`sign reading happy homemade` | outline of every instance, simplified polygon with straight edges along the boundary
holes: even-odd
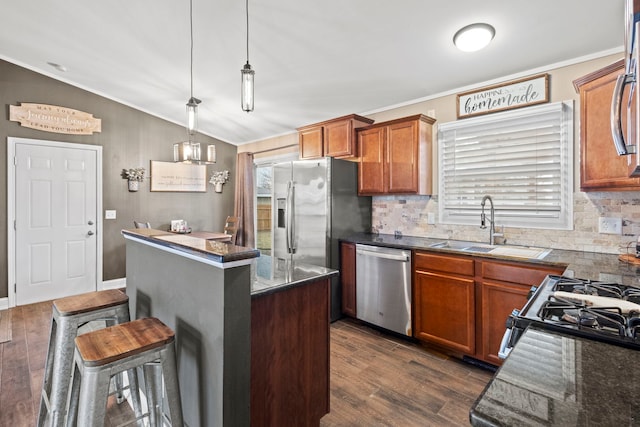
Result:
[[[21,106],[16,106],[10,105],[9,120],[20,122],[21,126],[48,132],[67,134],[86,135],[90,135],[96,132],[101,132],[101,119],[95,118],[91,114],[65,107],[44,104],[26,103],[21,103]]]
[[[549,102],[549,74],[542,74],[534,76],[463,93],[457,95],[457,118],[463,118],[507,110]]]

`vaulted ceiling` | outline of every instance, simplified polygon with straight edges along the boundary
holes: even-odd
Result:
[[[246,27],[245,2],[241,0],[193,0],[194,62],[194,95],[202,100],[199,115],[199,131],[235,145],[292,132],[296,127],[351,113],[361,114],[578,58],[622,52],[624,0],[460,0],[453,1],[405,0],[249,0],[249,60],[255,71],[255,112],[245,113],[240,108],[240,70],[246,61]],[[70,0],[24,0],[5,3],[0,18],[0,54],[1,58],[180,124],[186,122],[185,104],[190,96],[189,0],[116,0],[102,1]],[[462,26],[483,21],[496,27],[495,39],[486,49],[472,53],[459,52],[452,43],[453,34]],[[57,63],[67,68],[64,73],[47,64]]]

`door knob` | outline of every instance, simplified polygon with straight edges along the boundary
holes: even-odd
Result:
[[[94,222],[90,220],[88,221],[88,225],[94,225]]]
[[[94,232],[92,231],[88,231],[88,233],[87,233],[89,236],[94,235]]]

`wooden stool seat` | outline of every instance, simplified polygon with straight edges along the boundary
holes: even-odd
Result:
[[[54,300],[53,305],[61,316],[69,316],[106,308],[117,306],[128,302],[128,296],[123,292],[117,289],[92,292],[60,299]]]
[[[110,381],[112,377],[125,371],[129,373],[130,384],[138,391],[137,368],[141,368],[144,373],[144,380],[148,413],[144,414],[136,412],[136,419],[139,423],[143,417],[148,417],[149,425],[155,427],[164,427],[168,421],[174,427],[184,426],[179,385],[173,331],[159,320],[155,318],[143,318],[86,333],[75,338],[75,364],[67,424],[68,427],[83,426],[99,427],[104,425]],[[168,403],[169,414],[164,411],[164,400]],[[163,388],[166,394],[162,393]]]
[[[174,332],[156,318],[144,318],[127,323],[98,330],[91,333],[78,336],[75,340],[76,347],[86,366],[102,366],[122,358],[132,356],[152,349],[161,347],[174,341]]]
[[[64,425],[67,412],[67,404],[74,358],[75,345],[74,341],[83,325],[93,321],[102,321],[108,326],[124,323],[130,320],[128,296],[120,290],[114,289],[82,294],[59,299],[53,301],[52,315],[48,350],[43,381],[37,425],[40,427],[46,424],[55,427],[60,427]],[[122,380],[121,376],[116,376],[117,400],[119,404],[124,400]],[[132,398],[135,412],[141,413],[141,407],[138,393],[133,393]]]

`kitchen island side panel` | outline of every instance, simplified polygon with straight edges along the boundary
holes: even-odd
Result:
[[[216,426],[249,426],[250,378],[250,359],[251,279],[250,266],[246,265],[223,269],[175,254],[132,240],[127,240],[126,247],[127,293],[130,298],[132,318],[151,316],[157,317],[176,332],[176,348],[184,417],[187,425]]]

